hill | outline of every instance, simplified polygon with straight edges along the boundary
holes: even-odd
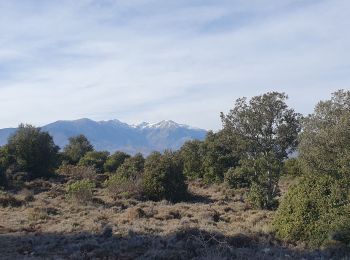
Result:
[[[195,139],[204,140],[207,131],[202,129],[192,127],[169,120],[165,120],[158,123],[153,124],[145,122],[137,125],[129,125],[118,120],[100,121],[94,121],[87,118],[70,121],[59,121],[43,126],[42,129],[49,132],[53,137],[56,144],[62,148],[68,143],[68,137],[84,134],[94,146],[96,150],[106,150],[112,152],[118,150],[133,154],[140,152],[144,154],[148,154],[152,151],[162,151],[166,149],[170,149],[175,150],[180,148],[185,141]],[[0,129],[0,145],[6,144],[8,137],[17,130],[15,128]]]

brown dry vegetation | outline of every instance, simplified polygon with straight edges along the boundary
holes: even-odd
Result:
[[[25,188],[16,192],[0,194],[0,259],[7,259],[272,259],[324,259],[345,257],[344,253],[336,250],[310,250],[301,245],[288,244],[275,239],[269,225],[274,215],[274,211],[254,210],[246,205],[244,191],[232,191],[222,186],[209,186],[196,182],[190,182],[189,187],[191,195],[187,201],[175,204],[165,201],[158,202],[137,200],[128,198],[113,199],[105,188],[97,184],[92,201],[86,205],[68,200],[64,189],[71,180],[65,175],[51,182],[38,180],[24,184]],[[281,185],[285,190],[289,182],[287,181]]]

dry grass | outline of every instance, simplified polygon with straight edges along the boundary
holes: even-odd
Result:
[[[9,200],[0,207],[0,259],[43,259],[47,258],[68,259],[195,259],[275,259],[326,259],[332,256],[332,251],[309,251],[300,245],[291,245],[276,240],[271,231],[270,224],[274,215],[273,211],[252,210],[245,202],[244,193],[240,191],[233,192],[222,186],[207,186],[197,182],[190,183],[189,188],[193,196],[188,201],[175,204],[165,201],[156,202],[150,201],[141,201],[125,198],[113,199],[105,188],[96,188],[91,203],[85,205],[73,203],[65,198],[65,186],[68,178],[60,183],[51,184],[50,189],[34,194],[26,190],[14,195],[1,193],[0,202]]]

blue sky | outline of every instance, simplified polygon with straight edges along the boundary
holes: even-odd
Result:
[[[21,122],[28,122],[39,126],[60,119],[74,119],[86,117],[98,120],[117,119],[130,123],[145,121],[152,122],[168,119],[208,129],[219,129],[221,125],[219,115],[220,111],[227,112],[233,105],[235,99],[244,96],[250,97],[269,91],[284,91],[290,96],[288,103],[301,113],[310,113],[319,100],[329,98],[330,93],[338,89],[350,89],[350,1],[346,0],[168,0],[11,0],[2,0],[0,6],[0,128],[14,126]]]

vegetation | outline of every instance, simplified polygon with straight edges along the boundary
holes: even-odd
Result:
[[[170,152],[165,152],[162,156],[159,152],[155,152],[148,157],[145,163],[145,170],[143,178],[143,184],[144,192],[146,196],[153,200],[159,200],[166,199],[172,201],[179,201],[183,199],[187,194],[187,186],[185,182],[185,176],[183,175],[181,162],[177,154]]]
[[[95,168],[98,173],[99,173],[103,172],[104,166],[106,162],[109,155],[109,152],[105,151],[100,152],[96,151],[89,151],[91,152],[87,152],[79,161],[78,165],[81,166],[89,167],[90,166]]]
[[[300,137],[299,153],[302,164],[308,174],[289,190],[278,210],[274,225],[277,233],[281,238],[296,241],[305,241],[313,245],[321,245],[333,240],[349,244],[350,240],[350,223],[349,214],[350,206],[349,179],[350,169],[349,165],[350,145],[350,91],[339,91],[334,93],[331,100],[320,102],[316,107],[314,113],[306,118],[303,125],[303,132]]]
[[[206,138],[203,143],[203,178],[206,183],[219,183],[223,182],[225,172],[231,168],[238,166],[239,157],[231,136],[225,131],[220,131],[217,133],[209,132]]]
[[[55,145],[51,136],[47,132],[43,132],[38,128],[28,125],[20,125],[16,133],[9,138],[6,150],[7,154],[5,155],[5,160],[9,160],[6,157],[10,157],[9,161],[12,161],[16,170],[20,172],[27,172],[29,178],[47,177],[53,174],[58,164],[59,160],[58,153],[59,147]]]
[[[350,91],[340,90],[332,95],[331,99],[317,104],[314,113],[304,118],[286,105],[287,97],[284,93],[273,92],[247,99],[243,98],[236,100],[235,106],[226,114],[221,114],[223,128],[216,132],[209,132],[203,141],[196,140],[188,141],[177,151],[154,152],[144,158],[142,154],[132,156],[122,152],[109,153],[95,150],[86,137],[82,135],[71,138],[61,153],[50,135],[30,125],[20,125],[17,131],[0,150],[0,207],[11,207],[11,210],[0,210],[0,231],[5,227],[22,233],[30,227],[60,223],[70,232],[80,231],[80,224],[93,229],[92,234],[100,232],[98,240],[102,237],[113,237],[113,232],[107,227],[110,222],[119,233],[131,234],[130,227],[137,229],[133,224],[137,223],[140,233],[154,234],[160,232],[172,236],[165,228],[169,223],[177,223],[171,232],[176,232],[175,238],[161,240],[165,243],[185,237],[203,249],[204,253],[198,249],[190,249],[196,251],[193,256],[215,258],[217,251],[209,256],[208,247],[226,251],[222,253],[223,258],[252,258],[254,255],[236,254],[240,249],[256,247],[258,256],[265,249],[263,259],[270,257],[287,258],[291,255],[296,258],[337,258],[339,253],[325,255],[324,250],[315,256],[300,251],[301,246],[335,248],[340,252],[346,251],[350,243]],[[25,218],[14,222],[22,228],[17,230],[8,219],[16,213],[16,218],[21,218],[23,212]],[[194,226],[201,230],[179,232],[180,228]],[[231,237],[234,232],[245,233],[244,237]],[[149,238],[150,244],[160,240],[160,236]],[[289,249],[278,247],[280,238]],[[186,248],[178,247],[181,252],[188,252],[188,242]],[[207,230],[215,230],[223,235],[216,235]],[[70,200],[80,202],[72,207]],[[84,224],[78,223],[81,219],[86,219]],[[172,258],[167,254],[159,258]],[[74,217],[65,215],[69,211]],[[152,254],[143,257],[152,258]],[[35,221],[28,225],[27,221]]]
[[[104,165],[103,168],[105,172],[116,172],[119,167],[123,164],[126,159],[130,158],[130,155],[127,154],[123,152],[118,151],[116,152],[110,156],[109,156]]]
[[[63,156],[67,163],[75,165],[79,162],[81,158],[83,158],[86,153],[91,152],[93,151],[93,147],[87,138],[83,135],[79,135],[79,136],[69,138],[69,144],[63,148]]]
[[[295,150],[297,143],[297,139],[300,128],[300,115],[288,107],[286,103],[287,96],[283,93],[272,92],[259,96],[253,97],[249,102],[244,98],[237,99],[234,108],[227,115],[221,114],[224,128],[231,136],[231,138],[235,140],[236,148],[240,155],[241,159],[240,163],[244,170],[248,169],[247,175],[253,176],[251,180],[252,185],[250,190],[253,206],[270,209],[276,206],[276,197],[278,194],[278,181],[281,173],[283,160],[287,158],[289,153]],[[245,167],[248,163],[249,167]]]
[[[190,179],[194,179],[203,178],[202,167],[202,145],[201,141],[197,140],[192,140],[194,141],[187,141],[181,148],[180,152],[181,158],[183,162],[183,172],[186,177]]]
[[[135,179],[140,176],[141,176],[144,170],[144,166],[145,160],[142,154],[136,154],[135,156],[125,159],[124,163],[119,167],[118,168],[116,174],[125,178],[128,179],[132,178]]]
[[[92,200],[93,194],[93,190],[95,187],[95,183],[89,180],[85,179],[86,180],[82,180],[74,182],[68,185],[66,190],[67,192],[67,196],[68,198],[80,203],[85,203]]]
[[[305,176],[299,180],[298,184],[292,186],[283,200],[277,212],[276,218],[273,223],[279,237],[292,241],[304,241],[314,246],[319,246],[324,245],[333,240],[347,244],[350,242],[350,206],[349,202],[350,194],[350,180],[340,180],[329,175],[322,175],[317,178],[310,176]]]

